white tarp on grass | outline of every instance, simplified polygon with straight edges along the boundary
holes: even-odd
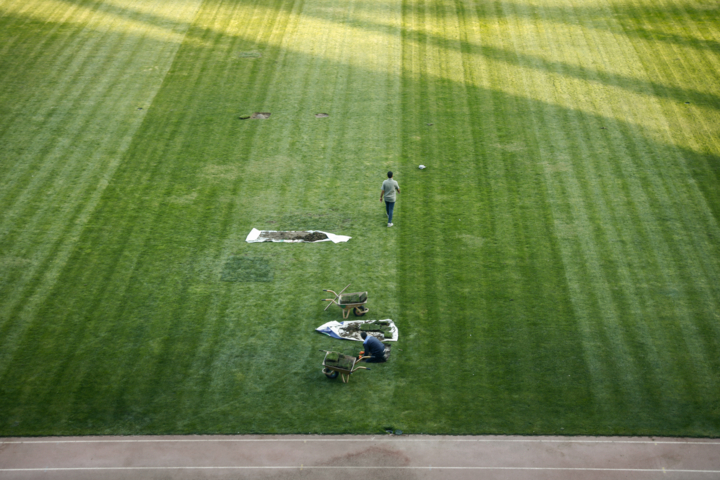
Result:
[[[356,320],[354,321],[346,321],[342,322],[332,321],[322,325],[315,330],[319,332],[338,339],[344,339],[358,341],[363,341],[359,331],[350,333],[345,332],[343,327],[345,327],[351,324],[358,324],[375,322],[375,320]],[[385,319],[384,322],[389,322],[389,326],[393,337],[388,337],[380,338],[380,332],[366,332],[369,334],[377,337],[383,341],[397,341],[399,333],[397,327],[391,319]]]
[[[339,243],[346,242],[352,237],[348,236],[338,235],[326,232],[311,230],[304,232],[309,233],[317,232],[325,234],[328,238],[326,239],[318,240],[314,242],[308,242],[305,240],[287,240],[266,238],[262,235],[265,233],[278,233],[278,231],[261,231],[253,228],[245,240],[248,243],[276,242],[281,243],[314,243],[327,241],[331,241],[334,243]]]

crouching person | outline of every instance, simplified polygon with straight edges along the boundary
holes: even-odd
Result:
[[[370,363],[380,363],[386,361],[385,354],[385,346],[375,337],[363,331],[360,336],[363,338],[364,352],[365,357],[369,355],[372,358],[365,358],[363,361]]]

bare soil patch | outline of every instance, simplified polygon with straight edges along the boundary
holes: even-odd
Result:
[[[314,115],[316,116],[314,117],[319,118],[325,118],[329,117],[329,114],[325,113],[318,113]]]
[[[328,238],[326,234],[319,232],[290,231],[274,232],[269,232],[265,231],[260,235],[269,241],[274,240],[300,240],[309,242],[313,242],[327,239]]]
[[[270,112],[256,112],[250,117],[253,119],[266,119],[270,118],[271,114]]]

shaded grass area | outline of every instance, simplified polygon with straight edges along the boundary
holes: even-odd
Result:
[[[0,76],[10,86],[0,94],[0,141],[15,160],[1,163],[0,240],[0,435],[179,433],[379,433],[390,425],[410,433],[636,434],[717,436],[720,429],[718,394],[718,166],[717,8],[689,2],[541,3],[436,1],[358,1],[343,5],[322,1],[208,1],[118,5],[99,2],[8,2],[1,11]],[[341,289],[350,282],[352,291],[369,291],[370,318],[393,318],[401,331],[391,362],[352,376],[349,386],[324,379],[319,348],[355,354],[361,344],[333,341],[311,331],[324,322],[341,318],[339,309],[323,311],[324,288]],[[246,244],[243,240],[251,228],[277,230],[317,229],[353,236],[349,244]],[[390,168],[402,186],[394,227],[388,230],[376,190]],[[254,112],[272,112],[267,120],[237,120]],[[363,415],[350,413],[362,390]]]

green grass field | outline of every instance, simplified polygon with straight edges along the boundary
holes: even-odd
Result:
[[[0,435],[215,433],[377,433],[391,427],[408,433],[665,435],[720,436],[720,5],[714,0],[215,0],[0,0]],[[369,318],[393,318],[401,331],[390,362],[353,375],[348,386],[321,375],[322,348],[356,353],[361,344],[337,341],[313,332],[321,323],[342,318],[336,306],[323,313],[324,288],[340,289],[351,282],[351,291],[369,290]],[[244,237],[252,229],[319,229],[354,237],[347,244],[247,244]],[[402,189],[393,228],[388,228],[378,191],[388,169],[394,171]],[[268,120],[238,120],[255,112],[272,112]]]

